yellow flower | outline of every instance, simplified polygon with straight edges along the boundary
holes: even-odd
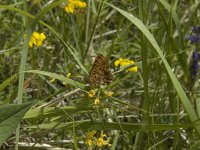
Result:
[[[89,98],[90,97],[94,97],[95,93],[96,95],[96,90],[90,90],[88,93]]]
[[[121,58],[117,60],[114,62],[115,67],[121,66],[119,67],[124,67],[135,64],[135,62],[128,59],[123,59]],[[126,70],[128,72],[137,72],[138,71],[138,67],[136,66],[134,66]]]
[[[70,78],[71,74],[72,73],[68,73],[66,78]],[[63,85],[67,85],[68,83],[67,82],[63,82]]]
[[[94,104],[96,105],[100,104],[100,99],[98,98],[96,98]]]
[[[110,97],[111,95],[112,97],[113,93],[112,91],[107,92],[109,91],[106,91],[103,93]]]
[[[77,1],[79,0],[75,1],[74,0],[74,4],[76,8],[85,8],[86,7],[86,3],[85,2]]]
[[[94,131],[87,132],[86,136],[88,140],[89,139],[93,139],[95,134],[96,134],[96,131],[92,130]]]
[[[85,144],[89,146],[93,145],[93,141],[90,139],[86,139]]]
[[[43,33],[33,32],[33,33],[29,42],[29,46],[32,47],[34,46],[32,45],[37,45],[35,46],[39,47],[43,44],[42,43],[46,38],[45,34]]]
[[[74,9],[74,4],[70,4],[70,3],[65,7],[65,11],[68,13],[73,13],[75,8]]]
[[[71,74],[72,73],[68,73],[67,76],[67,78],[70,78]]]
[[[128,69],[127,71],[132,72],[137,72],[138,71],[138,67],[136,66],[133,67]]]
[[[120,64],[122,60],[122,58],[119,59],[114,62],[115,67],[118,67]]]
[[[84,8],[86,7],[86,3],[84,2],[79,1],[81,0],[68,0],[68,4],[65,6],[64,10],[68,13],[74,13],[75,9]]]
[[[87,138],[85,142],[85,144],[89,146],[93,145],[93,142],[94,136],[96,133],[96,131],[90,131],[92,132],[87,132],[86,138]]]
[[[105,145],[111,146],[111,144],[109,144],[110,139],[109,138],[106,140],[104,140],[106,137],[105,133],[104,135],[103,132],[101,132],[101,134],[99,138],[97,139],[96,144],[98,147],[107,146]]]
[[[98,147],[102,147],[104,143],[104,140],[102,138],[98,138],[96,143]]]
[[[52,76],[49,80],[49,82],[53,83],[55,80],[54,76],[53,78]]]

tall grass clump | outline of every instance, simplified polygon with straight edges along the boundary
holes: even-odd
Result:
[[[145,1],[117,0],[110,1],[104,0],[65,0],[49,1],[45,0],[21,1],[0,1],[0,18],[1,22],[0,43],[0,126],[0,149],[113,149],[155,150],[160,149],[166,150],[173,149],[200,149],[200,102],[199,66],[200,54],[200,0],[171,0],[149,0]]]

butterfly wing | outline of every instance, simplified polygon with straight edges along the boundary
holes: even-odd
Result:
[[[111,72],[109,68],[108,61],[106,57],[100,54],[96,57],[91,70],[89,76],[89,80],[92,85],[98,86],[102,84],[108,84],[112,82],[113,77]]]

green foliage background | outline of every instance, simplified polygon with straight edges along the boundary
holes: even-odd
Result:
[[[199,0],[121,0],[106,1],[100,0],[95,1],[87,0],[87,8],[84,13],[67,14],[63,9],[67,1],[63,0],[55,1],[37,0],[31,1],[19,0],[0,2],[0,18],[1,24],[0,41],[0,105],[0,133],[4,131],[2,127],[17,128],[16,134],[9,133],[10,138],[7,139],[8,135],[0,136],[0,143],[4,142],[1,148],[22,148],[27,143],[35,143],[27,148],[37,149],[37,144],[48,144],[55,148],[88,149],[84,143],[87,131],[95,130],[99,132],[104,131],[108,137],[111,137],[111,147],[104,147],[103,149],[176,149],[198,149],[200,144],[199,139],[200,132],[199,117],[200,107],[199,102],[199,82],[191,83],[189,68],[190,57],[193,50],[198,47],[185,40],[185,35],[190,35],[193,26],[199,26],[200,4]],[[135,61],[139,69],[139,73],[128,73],[124,71],[114,74],[114,81],[106,88],[114,93],[112,97],[101,94],[102,105],[94,107],[94,99],[88,97],[87,92],[92,88],[88,86],[87,78],[94,59],[99,52],[108,58],[110,67],[113,72],[117,71],[113,64],[118,58],[127,58]],[[44,32],[47,37],[41,48],[29,48],[28,43],[33,31]],[[49,76],[58,79],[55,83],[49,83]],[[34,106],[24,115],[24,114],[32,104],[26,102],[35,102]],[[19,115],[11,109],[19,110],[23,108]],[[9,113],[4,112],[6,106],[10,107]],[[69,72],[73,74],[68,80],[66,76]],[[11,114],[8,118],[2,116],[3,114]],[[68,83],[67,87],[62,85],[63,81]],[[16,125],[21,121],[20,128]]]

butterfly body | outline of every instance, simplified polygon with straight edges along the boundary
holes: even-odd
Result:
[[[98,57],[96,57],[91,70],[89,76],[89,81],[91,85],[99,86],[102,85],[108,84],[112,82],[113,78],[113,76],[109,68],[109,66],[108,61],[106,57],[100,54],[98,55],[96,56]]]

